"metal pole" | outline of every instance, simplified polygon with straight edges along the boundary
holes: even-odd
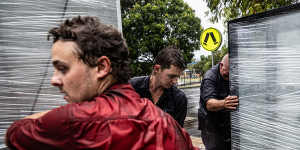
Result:
[[[211,51],[212,57],[212,68],[214,65],[214,58],[213,51]]]

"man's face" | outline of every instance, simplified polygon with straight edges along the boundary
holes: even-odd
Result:
[[[228,64],[224,64],[226,63],[222,64],[224,63],[220,63],[220,73],[224,80],[228,81],[229,79],[229,68]]]
[[[156,77],[158,77],[159,82],[160,86],[162,86],[164,88],[170,88],[171,86],[176,84],[178,79],[180,76],[183,70],[182,70],[179,68],[173,65],[170,65],[172,66],[168,69],[163,69],[159,68],[157,73]]]
[[[51,80],[51,84],[59,88],[61,92],[65,94],[64,99],[69,103],[73,102],[77,102],[86,101],[92,99],[97,93],[97,87],[96,83],[97,79],[95,73],[96,75],[96,67],[92,68],[87,65],[82,62],[84,61],[79,60],[76,49],[78,49],[77,43],[70,41],[63,41],[59,40],[53,44],[52,49],[52,63],[54,67],[54,73]]]

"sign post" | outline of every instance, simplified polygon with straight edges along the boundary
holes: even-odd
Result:
[[[208,51],[211,51],[212,55],[212,67],[214,64],[213,52],[219,48],[221,46],[222,42],[222,36],[220,32],[216,29],[211,27],[206,29],[201,33],[200,39],[200,43],[203,48]]]

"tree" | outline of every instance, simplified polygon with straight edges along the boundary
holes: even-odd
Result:
[[[205,0],[207,3],[208,8],[210,9],[210,13],[212,14],[211,21],[214,22],[218,22],[218,20],[222,17],[224,17],[225,21],[226,22],[232,19],[236,18],[250,15],[266,11],[272,9],[291,4],[293,4],[299,1],[300,0]],[[207,14],[209,13],[208,11]]]
[[[128,45],[130,53],[130,57],[132,61],[133,76],[149,74],[152,70],[153,60],[157,55],[160,50],[170,45],[173,45],[181,49],[186,63],[189,63],[193,57],[193,50],[200,48],[200,44],[199,39],[202,28],[200,24],[200,19],[196,17],[194,11],[182,0],[122,0],[121,5],[122,19],[123,33]]]

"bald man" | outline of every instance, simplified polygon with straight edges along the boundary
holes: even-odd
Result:
[[[231,150],[231,132],[230,111],[236,110],[238,104],[238,100],[237,96],[229,96],[229,68],[228,53],[223,58],[221,62],[216,65],[206,72],[201,83],[200,92],[200,107],[198,111],[199,128],[201,131],[201,136],[204,144],[207,150]]]

